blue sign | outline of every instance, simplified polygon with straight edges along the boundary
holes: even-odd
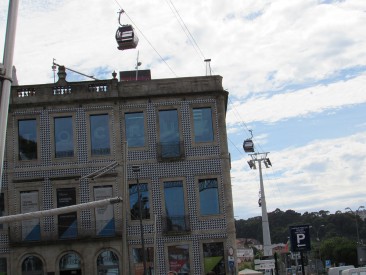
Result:
[[[330,268],[331,266],[331,260],[325,260],[325,266],[326,268]]]

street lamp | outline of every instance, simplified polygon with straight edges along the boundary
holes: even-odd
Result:
[[[315,257],[315,265],[316,273],[319,274],[319,270],[318,261],[320,260],[321,263],[320,247],[320,243],[319,243],[317,249],[318,247],[318,255],[319,259],[316,259]],[[319,234],[320,229],[326,225],[322,224],[317,228],[312,226],[309,227],[312,228],[313,228],[316,233],[316,238],[317,242],[321,242],[320,241]],[[315,256],[316,258],[316,255]]]
[[[135,174],[136,172],[136,179],[138,196],[139,214],[140,228],[141,244],[142,248],[143,266],[143,274],[146,275],[146,254],[144,240],[144,233],[142,219],[142,203],[141,196],[140,185],[138,176],[138,172],[140,172],[140,166],[136,165],[132,165],[132,170]]]
[[[360,242],[359,235],[358,224],[358,220],[357,218],[359,210],[365,208],[364,206],[359,206],[359,207],[355,212],[349,207],[345,208],[345,210],[349,210],[351,213],[355,215],[356,222],[356,226],[357,240],[357,244],[361,243]]]

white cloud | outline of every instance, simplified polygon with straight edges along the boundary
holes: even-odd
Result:
[[[337,82],[329,85],[321,85],[288,93],[257,97],[250,99],[244,103],[236,102],[228,113],[227,118],[227,122],[230,127],[240,122],[241,118],[245,118],[245,122],[261,121],[270,122],[274,122],[289,118],[306,116],[311,114],[318,113],[328,110],[345,107],[355,104],[361,104],[366,102],[366,93],[363,91],[366,86],[366,74],[356,78],[341,82]]]

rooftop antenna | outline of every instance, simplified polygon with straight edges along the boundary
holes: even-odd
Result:
[[[206,64],[206,76],[210,75],[210,76],[212,75],[210,63],[211,61],[211,59],[205,59],[204,61]],[[208,73],[209,71],[209,75]]]
[[[136,67],[135,65],[136,73],[136,82],[138,79],[138,67],[142,65],[141,64],[143,63],[139,62],[139,51],[137,52]]]
[[[52,67],[54,79],[54,84],[56,82],[55,78],[56,72],[56,68],[57,66],[55,64],[55,60],[53,57],[53,63]]]

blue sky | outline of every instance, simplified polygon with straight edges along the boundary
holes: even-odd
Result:
[[[143,1],[96,0],[86,1],[64,0],[20,0],[14,61],[19,84],[53,83],[52,60],[67,67],[98,78],[111,78],[112,71],[134,70],[138,52],[141,69],[151,69],[153,78],[167,78],[206,75],[206,65],[203,60],[210,57],[212,73],[223,76],[223,86],[230,93],[227,116],[227,126],[232,164],[232,182],[235,217],[246,218],[262,215],[258,203],[259,179],[258,170],[250,170],[246,162],[251,158],[242,151],[243,139],[250,137],[249,129],[253,131],[257,152],[269,152],[273,168],[263,170],[266,199],[268,211],[292,209],[301,213],[327,210],[332,213],[350,207],[355,210],[361,205],[366,205],[366,78],[366,2],[362,0],[296,0],[261,0],[227,1],[222,0],[186,1],[159,0]],[[117,13],[122,7],[127,13],[122,18],[122,22],[135,24],[140,40],[138,50],[118,51],[114,36],[118,26]],[[5,33],[8,1],[0,1],[0,33]],[[70,73],[68,80],[84,80]],[[5,36],[0,36],[0,45],[4,44]]]

